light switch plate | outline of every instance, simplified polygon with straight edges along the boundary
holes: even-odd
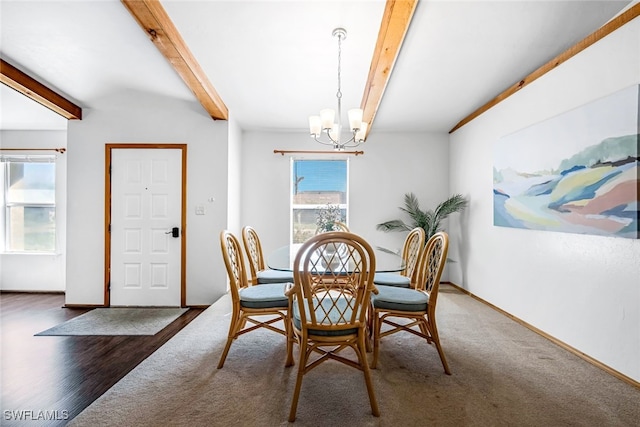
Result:
[[[195,210],[196,215],[204,215],[205,213],[205,207],[202,205],[197,205],[196,208],[196,212]]]

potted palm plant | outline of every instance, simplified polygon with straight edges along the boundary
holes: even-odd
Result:
[[[406,193],[404,200],[404,207],[398,208],[410,216],[411,222],[406,223],[400,219],[392,220],[377,224],[377,229],[385,232],[392,231],[409,231],[416,227],[420,227],[425,230],[427,242],[436,232],[441,231],[441,222],[451,214],[455,212],[460,212],[464,210],[468,204],[467,200],[460,194],[455,194],[441,203],[432,210],[421,210],[416,196],[412,193]]]

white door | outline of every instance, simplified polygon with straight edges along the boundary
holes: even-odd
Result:
[[[111,162],[111,236],[110,305],[115,306],[180,306],[181,296],[181,231],[182,154],[180,149],[128,149],[112,149]],[[179,237],[174,237],[171,230],[178,226]]]

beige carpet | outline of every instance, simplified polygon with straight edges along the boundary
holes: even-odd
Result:
[[[435,348],[408,334],[396,334],[383,340],[378,369],[372,372],[381,413],[378,419],[371,415],[362,373],[334,362],[327,362],[304,377],[295,425],[313,426],[638,426],[640,422],[640,390],[607,374],[452,287],[444,286],[440,296],[438,315],[442,341],[453,375],[445,376]],[[297,367],[284,368],[285,348],[284,337],[268,331],[259,331],[242,336],[233,344],[224,368],[217,371],[216,365],[225,342],[228,324],[229,300],[225,297],[203,313],[72,421],[70,426],[158,426],[271,426],[286,425]]]

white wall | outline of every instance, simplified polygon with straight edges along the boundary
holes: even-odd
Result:
[[[388,134],[374,132],[359,149],[366,153],[361,156],[350,156],[349,195],[350,211],[349,226],[352,231],[361,235],[374,245],[395,249],[401,249],[406,233],[386,233],[376,230],[375,225],[384,221],[399,218],[407,221],[398,207],[403,205],[405,192],[414,192],[424,208],[433,207],[448,197],[448,134]],[[290,155],[273,154],[273,149],[292,150],[320,150],[325,149],[310,138],[306,132],[296,133],[279,133],[245,132],[242,144],[243,165],[242,170],[242,225],[252,225],[260,235],[265,255],[289,242],[290,164]],[[308,155],[307,158],[313,157],[327,159],[332,155]],[[335,155],[341,159],[345,155]]]
[[[198,104],[129,91],[112,94],[96,103],[101,107],[83,108],[83,121],[70,121],[68,129],[68,198],[67,281],[66,304],[104,304],[104,256],[105,238],[104,233],[105,143],[186,143],[188,155],[187,163],[187,253],[186,276],[188,305],[210,304],[226,291],[226,276],[217,241],[218,231],[227,225],[228,171],[228,123],[224,121],[213,121]],[[205,215],[195,215],[196,205],[206,205]]]
[[[66,198],[67,154],[54,153],[57,155],[56,166],[56,254],[0,254],[0,290],[7,291],[65,291],[66,213]],[[67,148],[67,131],[34,131],[2,130],[0,134],[0,143],[3,148]],[[51,154],[55,152],[43,151],[42,154]],[[28,151],[32,154],[40,152]]]
[[[240,234],[242,226],[240,223],[241,211],[241,173],[243,165],[242,152],[242,131],[237,123],[232,116],[229,119],[229,151],[228,168],[229,172],[228,179],[229,184],[227,205],[228,211],[228,219],[227,228],[234,233],[240,238]]]
[[[640,381],[640,240],[494,227],[492,188],[493,145],[500,137],[640,82],[640,18],[629,23],[483,114],[451,135],[450,168],[451,191],[469,195],[471,206],[451,228],[459,230],[461,269],[451,275],[450,280],[482,298],[636,381]]]

